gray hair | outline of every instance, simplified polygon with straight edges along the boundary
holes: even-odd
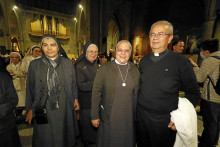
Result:
[[[117,49],[119,44],[123,42],[125,42],[129,44],[130,48],[131,52],[132,51],[132,47],[131,43],[127,40],[122,40],[118,42],[116,46],[116,51]]]
[[[152,24],[150,31],[155,25],[162,24],[163,24],[167,26],[169,31],[169,34],[172,35],[173,35],[173,26],[169,21],[163,20],[159,20],[161,21],[158,21]]]

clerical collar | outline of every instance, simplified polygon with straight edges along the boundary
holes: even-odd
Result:
[[[169,52],[169,51],[167,48],[166,50],[160,53],[153,54],[155,53],[150,54],[150,58],[155,62],[160,60],[164,58]]]
[[[127,63],[121,64],[123,63],[118,63],[120,62],[116,60],[118,59],[115,59],[115,63],[121,65],[127,65]]]
[[[166,53],[168,49],[167,49],[162,52],[158,53],[154,53],[153,52],[154,56],[158,57],[163,55],[166,54]]]
[[[154,53],[154,56],[159,56],[159,53]]]

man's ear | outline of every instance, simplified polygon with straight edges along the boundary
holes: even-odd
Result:
[[[173,35],[169,35],[168,41],[168,45],[172,40],[173,38]]]

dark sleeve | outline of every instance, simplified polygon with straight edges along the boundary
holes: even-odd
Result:
[[[75,69],[73,65],[71,63],[72,71],[72,75],[73,73],[72,77],[73,81],[72,79],[72,89],[73,97],[74,99],[78,99],[78,91],[76,83],[76,78]]]
[[[100,117],[99,112],[101,100],[103,89],[104,85],[103,84],[103,76],[104,72],[102,71],[105,69],[101,68],[106,65],[104,63],[104,66],[103,64],[97,73],[95,77],[94,84],[93,83],[92,97],[92,101],[91,114],[91,118],[92,120],[99,119]]]
[[[91,80],[93,81],[88,81],[88,77],[87,79],[86,75],[84,71],[87,69],[82,69],[84,68],[80,66],[76,66],[76,71],[77,85],[80,90],[83,91],[87,92],[92,91],[93,83],[95,81]],[[77,65],[79,65],[78,63]]]
[[[2,79],[1,83],[1,87],[0,88],[3,90],[0,95],[1,95],[2,99],[1,97],[0,108],[0,119],[4,117],[9,113],[13,111],[13,110],[16,106],[18,102],[18,97],[15,89],[11,78],[7,75],[3,77],[1,77]]]
[[[28,70],[26,84],[26,102],[25,104],[26,110],[30,110],[33,109],[34,98],[35,94],[35,73],[34,69],[37,67],[34,68],[33,62],[31,62],[29,67]]]
[[[185,92],[185,96],[194,106],[194,107],[198,104],[198,100],[199,100],[201,96],[200,93],[199,86],[197,82],[195,74],[193,70],[192,66],[188,60],[189,59],[185,59],[185,62],[181,68],[181,73],[182,79],[181,77],[182,81],[181,80],[182,84],[182,85],[181,89]]]

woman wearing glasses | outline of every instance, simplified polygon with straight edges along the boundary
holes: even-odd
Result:
[[[32,60],[33,62],[33,60],[38,58],[41,57],[41,51],[40,47],[39,47],[36,45],[35,45],[31,47],[28,51],[24,58],[23,57],[22,62],[21,69],[24,74],[27,74],[29,65]]]
[[[81,106],[80,111],[80,129],[82,140],[84,144],[85,147],[89,146],[89,144],[95,144],[96,142],[96,133],[97,129],[96,128],[92,126],[90,117],[91,109],[91,97],[92,93],[93,83],[96,73],[98,69],[98,65],[96,61],[98,54],[98,48],[95,44],[87,43],[84,47],[84,51],[82,54],[75,63],[76,75],[78,90],[78,96],[79,102]]]

